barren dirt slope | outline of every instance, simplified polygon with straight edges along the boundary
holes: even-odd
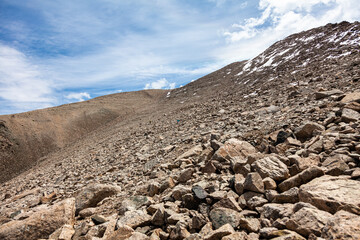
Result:
[[[86,135],[94,130],[104,126],[115,119],[125,119],[157,105],[157,101],[164,96],[165,92],[160,90],[149,90],[144,91],[114,94],[96,98],[88,101],[77,103],[64,105],[57,107],[39,110],[18,114],[0,116],[0,182],[8,179],[20,172],[31,167],[38,159],[55,150],[60,149]]]

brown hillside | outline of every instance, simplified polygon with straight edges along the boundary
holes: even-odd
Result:
[[[83,137],[96,129],[104,126],[115,119],[122,120],[157,106],[157,102],[164,96],[165,92],[160,90],[148,90],[144,91],[114,94],[97,98],[87,101],[78,103],[68,104],[57,107],[39,110],[18,114],[0,116],[0,147],[2,150],[0,154],[0,182],[7,180],[19,173],[30,168],[35,164],[37,160],[49,153],[64,147]]]

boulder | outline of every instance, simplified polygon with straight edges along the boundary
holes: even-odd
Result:
[[[126,225],[134,229],[138,227],[140,227],[148,225],[152,219],[150,215],[141,210],[132,210],[134,211],[129,211],[125,213],[125,215],[119,218],[116,225],[119,230],[119,227]]]
[[[256,172],[252,173],[249,173],[246,178],[244,184],[244,189],[247,190],[255,192],[264,193],[264,184],[260,175]]]
[[[317,155],[311,155],[311,156],[303,158],[294,158],[294,162],[300,171],[302,171],[310,167],[314,166],[318,166],[320,163],[320,157]]]
[[[259,209],[261,214],[263,217],[268,219],[275,220],[279,218],[289,217],[292,215],[293,211],[293,204],[283,204],[273,203],[269,203],[264,205],[263,205],[261,209]]]
[[[245,179],[242,174],[235,174],[233,181],[234,187],[235,192],[239,195],[241,195],[243,193],[244,189],[244,185]]]
[[[212,206],[214,208],[227,208],[235,210],[240,212],[242,210],[236,201],[233,197],[226,197],[228,198],[224,198],[219,201]]]
[[[233,233],[222,238],[220,239],[223,240],[247,240],[249,239],[247,233],[245,232],[236,232],[234,233]]]
[[[333,95],[341,95],[344,93],[341,90],[337,89],[332,89],[334,90],[324,91],[315,92],[315,99],[318,100],[329,97]]]
[[[272,231],[269,236],[273,240],[306,240],[306,239],[297,233],[286,229],[282,230],[280,230]]]
[[[187,186],[182,185],[179,185],[175,186],[172,190],[171,197],[172,197],[176,200],[181,200],[183,195],[190,193],[191,193],[191,188]]]
[[[225,142],[225,144],[218,149],[215,153],[212,158],[215,160],[223,161],[226,160],[230,161],[233,157],[238,158],[245,159],[249,154],[256,153],[257,151],[255,147],[254,147],[249,143],[245,141],[241,141],[237,139],[233,138]]]
[[[116,186],[101,184],[91,184],[86,187],[77,193],[76,198],[75,204],[76,208],[76,215],[83,209],[90,207],[94,207],[101,201],[105,198],[116,194],[120,192],[121,192],[121,188]]]
[[[269,156],[264,158],[263,158],[256,161],[251,165],[254,170],[259,173],[262,178],[270,177],[274,180],[279,181],[283,180],[289,177],[290,176],[289,171],[286,165],[280,160],[275,156]]]
[[[326,168],[325,174],[336,176],[342,175],[345,171],[349,169],[349,167],[341,157],[341,156],[339,153],[338,155],[332,156],[326,159],[322,164],[323,167]]]
[[[75,219],[75,198],[70,198],[51,206],[43,206],[39,209],[30,214],[29,217],[23,220],[16,220],[8,222],[0,226],[0,239],[4,240],[13,239],[32,239],[47,238],[56,230],[65,225],[73,226]]]
[[[146,196],[136,195],[131,197],[130,197],[122,201],[121,206],[119,210],[119,214],[122,215],[127,211],[136,210],[145,205],[149,205],[150,203],[150,199],[152,199]]]
[[[299,199],[298,195],[299,189],[296,187],[294,187],[280,194],[276,195],[272,201],[272,202],[277,203],[295,203],[299,201]]]
[[[360,113],[358,113],[358,112],[351,109],[345,108],[342,110],[341,121],[348,123],[351,122],[355,122],[360,119]]]
[[[336,177],[326,175],[315,179],[308,183],[301,186],[299,192],[299,197],[300,201],[306,202],[310,203],[315,206],[319,209],[329,212],[333,214],[337,212],[340,207],[345,208],[355,208],[359,210],[360,202],[360,181],[352,180],[347,176],[340,176]]]
[[[317,123],[313,122],[306,122],[306,123],[300,126],[294,130],[294,133],[298,139],[304,141],[312,137],[316,131],[321,132],[325,131],[325,127]]]
[[[193,157],[200,155],[203,150],[202,146],[201,145],[197,145],[195,146],[178,157],[176,161],[178,160],[185,159]]]
[[[181,240],[186,238],[190,236],[190,234],[186,228],[185,224],[182,222],[178,222],[172,230],[170,234],[170,239],[173,240]]]
[[[299,187],[299,186],[308,182],[314,179],[323,175],[324,175],[324,171],[320,168],[315,166],[313,167],[311,167],[296,175],[287,179],[281,183],[280,183],[278,187],[281,192],[287,191],[288,190],[294,187]]]
[[[222,238],[235,232],[234,228],[229,224],[225,224],[216,230],[211,232],[203,238],[206,240],[215,240],[222,239]]]
[[[65,224],[65,225],[57,230],[52,234],[49,237],[49,239],[66,240],[71,240],[73,235],[75,232],[73,226]]]
[[[230,224],[233,228],[236,228],[239,224],[239,222],[242,216],[240,213],[240,212],[230,209],[226,208],[216,208],[212,210],[211,210],[209,214],[210,218],[214,228],[217,229],[226,224]]]
[[[327,239],[341,239],[345,240],[356,239],[360,239],[360,216],[341,210],[342,211],[338,211],[335,215],[328,219],[328,221],[324,227],[323,226],[321,237]]]
[[[188,169],[184,169],[180,174],[178,180],[178,182],[183,183],[184,183],[191,179],[192,176],[194,172],[194,169],[192,168],[186,168]]]
[[[312,233],[316,235],[316,236],[320,236],[323,228],[327,222],[332,216],[330,213],[314,208],[313,208],[304,207],[299,210],[293,214],[291,215],[290,219],[286,222],[286,226],[287,228],[307,237]]]
[[[272,179],[268,177],[263,179],[264,187],[267,190],[274,190],[278,187],[277,186],[276,182]]]
[[[346,94],[344,98],[340,101],[343,103],[356,102],[360,103],[360,92],[354,92]]]
[[[240,221],[240,228],[243,229],[247,230],[249,232],[258,232],[260,230],[261,226],[260,221],[258,219],[254,218],[241,218]]]

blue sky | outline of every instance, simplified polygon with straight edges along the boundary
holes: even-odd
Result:
[[[273,43],[293,33],[334,22],[345,20],[352,22],[360,19],[360,8],[357,0],[262,0],[258,1],[224,0],[73,0],[0,0],[0,114],[10,114],[84,100],[111,93],[156,88],[168,89],[180,86],[220,68],[232,62],[249,59],[260,53]]]

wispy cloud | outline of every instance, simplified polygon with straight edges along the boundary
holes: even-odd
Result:
[[[12,112],[19,112],[52,106],[57,103],[56,99],[54,96],[54,90],[52,86],[52,82],[47,79],[43,76],[39,67],[31,63],[31,62],[27,56],[15,49],[4,45],[0,43],[0,100],[2,105],[9,106],[12,110]],[[4,108],[0,108],[0,114],[10,113]]]
[[[174,89],[176,85],[177,84],[173,82],[173,83],[168,82],[165,78],[163,78],[156,81],[149,83],[146,84],[144,88],[145,90],[150,89]]]
[[[75,101],[85,101],[86,99],[90,99],[91,97],[89,93],[85,92],[82,92],[78,93],[71,93],[65,96],[65,98],[71,101],[72,103],[75,99]]]
[[[226,47],[218,49],[218,53],[226,59],[236,59],[239,55],[250,58],[264,50],[270,45],[276,41],[281,39],[291,34],[330,23],[340,22],[345,20],[352,22],[360,19],[360,6],[357,0],[313,0],[309,1],[287,0],[280,1],[274,0],[260,0],[258,7],[260,11],[258,17],[245,18],[241,22],[235,23],[228,29],[222,33],[226,37],[228,44]]]

